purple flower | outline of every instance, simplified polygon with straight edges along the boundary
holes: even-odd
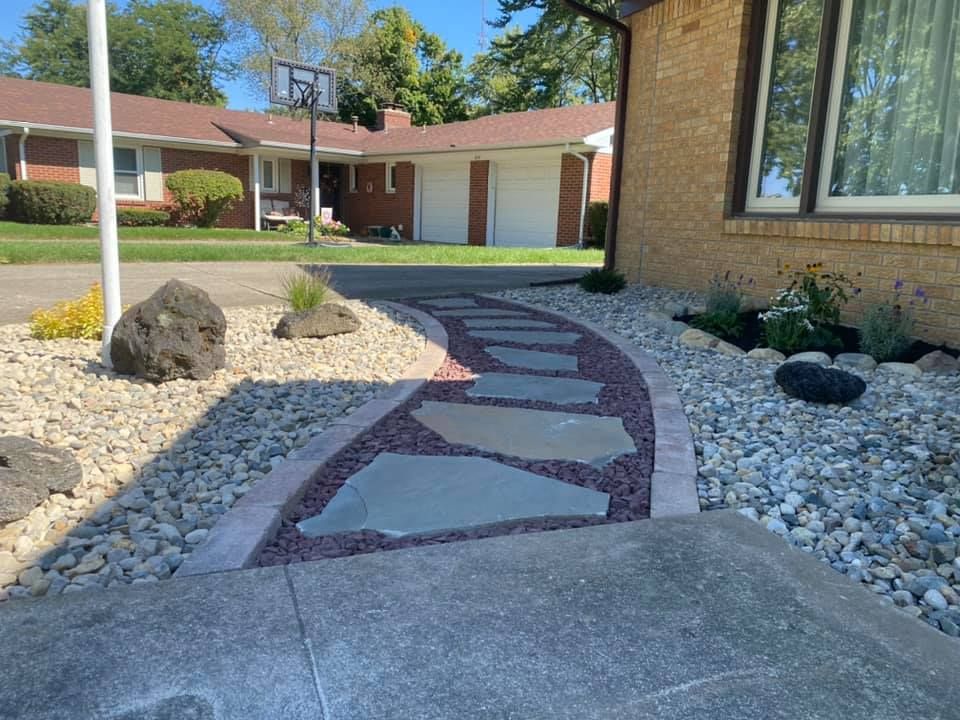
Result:
[[[903,279],[897,279],[894,284],[894,289],[899,291],[903,288],[904,284],[905,283],[901,280]]]
[[[914,294],[917,298],[926,298],[926,292],[921,288],[919,287],[915,289]]]

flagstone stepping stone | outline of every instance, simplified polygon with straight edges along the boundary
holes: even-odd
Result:
[[[512,318],[471,318],[463,320],[464,325],[469,328],[479,329],[494,328],[533,328],[556,329],[556,325],[552,323],[530,319]]]
[[[556,332],[540,330],[474,330],[468,332],[468,335],[481,339],[532,345],[573,345],[581,338],[580,334],[568,332]]]
[[[471,298],[461,298],[451,297],[449,298],[438,298],[423,300],[420,301],[421,304],[439,308],[476,308],[477,304],[475,300]]]
[[[393,537],[462,529],[511,521],[551,517],[606,516],[610,495],[506,466],[484,458],[433,456],[414,456],[382,452],[369,465],[349,478],[320,514],[296,524],[301,533],[308,537],[364,530],[374,530]]]
[[[483,349],[500,362],[513,367],[544,371],[565,371],[578,372],[578,358],[573,355],[568,355],[538,351],[525,350],[500,346],[489,346]]]
[[[501,454],[531,459],[574,461],[601,467],[622,454],[637,452],[633,440],[626,432],[620,418],[505,407],[486,406],[430,401],[424,401],[419,408],[411,413],[418,421],[439,434],[449,443],[461,444]]]
[[[528,316],[528,313],[521,311],[493,308],[467,308],[465,309],[442,310],[434,311],[434,315],[440,317],[488,317],[492,316],[503,317],[521,317]]]
[[[604,384],[584,380],[543,376],[505,373],[484,373],[479,375],[473,387],[467,390],[467,394],[474,397],[487,397],[537,401],[559,404],[598,403],[598,394],[603,388]]]

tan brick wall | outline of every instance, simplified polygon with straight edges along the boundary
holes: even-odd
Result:
[[[862,297],[848,306],[847,320],[856,321],[866,304],[889,298],[895,279],[902,278],[908,291],[922,286],[932,300],[919,314],[918,334],[932,341],[960,345],[960,226],[915,223],[833,222],[822,220],[768,220],[731,217],[751,7],[751,0],[667,0],[628,18],[634,30],[620,219],[616,266],[631,278],[666,286],[704,289],[714,273],[729,271],[756,279],[758,295],[769,296],[780,284],[776,269],[786,263],[801,268],[805,263],[824,262],[825,269],[843,271],[856,277],[863,290]]]
[[[478,246],[486,246],[487,220],[487,215],[489,188],[488,184],[490,162],[486,160],[482,161],[472,161],[470,165],[468,225],[468,244]]]
[[[357,166],[357,192],[345,191],[342,196],[344,221],[357,234],[366,234],[366,225],[403,225],[402,237],[411,238],[413,226],[414,168],[411,162],[399,162],[397,166],[397,188],[395,193],[387,193],[385,189],[386,182],[385,175],[386,169],[384,163],[363,164]],[[372,183],[372,192],[367,192],[368,183]]]

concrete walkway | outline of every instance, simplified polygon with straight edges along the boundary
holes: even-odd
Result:
[[[352,298],[383,299],[433,295],[456,292],[488,292],[515,287],[527,286],[531,283],[577,278],[590,267],[565,265],[551,266],[525,265],[509,266],[329,265],[335,289],[342,295]],[[145,298],[167,280],[175,277],[206,289],[215,302],[225,307],[276,303],[282,295],[281,279],[299,266],[294,263],[244,263],[160,263],[124,264],[121,268],[121,291],[125,303],[134,303]],[[0,306],[0,324],[26,321],[34,309],[79,296],[100,278],[99,264],[71,264],[67,265],[0,265],[0,284],[4,301]]]
[[[506,720],[727,720],[843,718],[847,720],[953,719],[960,704],[960,643],[881,603],[880,599],[730,510],[693,516],[490,539],[172,581],[163,584],[0,604],[0,715],[7,720]]]

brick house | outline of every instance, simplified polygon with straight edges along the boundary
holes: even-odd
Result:
[[[892,298],[894,281],[903,280],[908,293],[921,286],[930,300],[918,313],[920,335],[935,342],[960,343],[960,52],[956,29],[960,24],[960,3],[945,0],[625,0],[620,13],[632,39],[618,235],[613,263],[632,278],[666,286],[704,288],[714,273],[730,270],[756,279],[758,295],[769,296],[782,282],[777,268],[818,262],[856,277],[864,293],[848,307],[853,320],[867,304]]]
[[[406,239],[478,245],[550,247],[576,244],[582,237],[586,202],[608,199],[614,108],[612,103],[491,116],[438,126],[412,127],[409,113],[396,109],[380,110],[375,128],[335,122],[318,123],[319,186],[313,189],[320,207],[332,207],[335,215],[361,234],[368,226],[395,226]],[[114,93],[112,99],[118,204],[123,207],[167,207],[172,201],[164,177],[180,169],[218,169],[237,176],[248,192],[221,222],[223,226],[261,229],[267,209],[277,204],[294,208],[310,194],[309,123],[262,113],[244,112]],[[92,136],[92,99],[87,89],[0,77],[0,172],[7,171],[14,179],[53,180],[96,185]]]

